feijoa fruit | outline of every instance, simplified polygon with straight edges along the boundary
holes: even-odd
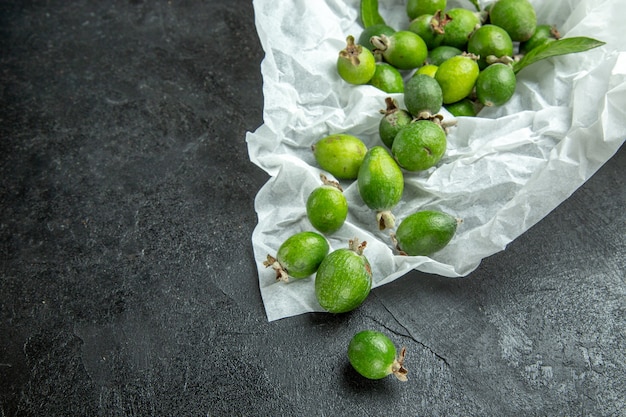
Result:
[[[349,361],[353,367],[358,373],[366,378],[374,380],[382,379],[391,374],[401,381],[407,381],[407,371],[403,366],[406,350],[403,346],[398,356],[395,346],[389,337],[379,331],[371,330],[364,330],[355,334],[351,340],[348,347],[347,354]]]
[[[391,149],[393,141],[397,133],[405,126],[409,124],[413,120],[413,116],[407,110],[399,108],[397,101],[388,96],[385,100],[387,105],[386,109],[380,111],[383,115],[379,124],[379,134],[382,141],[389,149]]]
[[[395,160],[385,148],[381,146],[373,146],[367,153],[359,170],[357,180],[358,190],[361,197],[367,206],[376,212],[376,217],[380,231],[395,226],[395,219],[391,211],[400,201],[404,190],[404,179],[402,171]]]
[[[447,146],[447,140],[445,131],[440,125],[430,120],[419,120],[410,124],[399,131],[394,140],[391,151],[399,166],[409,171],[420,171],[428,169],[434,166],[440,161],[444,154]]]
[[[316,161],[320,167],[334,176],[335,178],[348,180],[357,178],[359,169],[367,151],[367,146],[357,137],[349,134],[341,133],[327,136],[319,140],[312,148]]]
[[[333,233],[341,228],[347,218],[348,210],[348,203],[346,198],[339,183],[331,181],[325,176],[321,175],[323,184],[312,191],[306,201],[306,210],[308,218],[314,228],[323,233],[328,234]]]
[[[372,271],[368,260],[363,254],[367,242],[360,243],[356,238],[350,241],[348,248],[341,248],[329,253],[320,264],[315,277],[315,292],[317,300],[323,309],[331,313],[344,313],[353,310],[362,304],[370,293],[372,282]]]
[[[423,210],[414,213],[402,220],[395,233],[396,247],[401,253],[412,256],[428,256],[444,248],[452,239],[459,223],[459,220],[451,215],[437,210]]]
[[[299,279],[307,277],[315,273],[323,260],[328,254],[330,247],[325,237],[316,232],[308,231],[304,231],[292,235],[283,242],[279,248],[275,257],[268,254],[264,266],[271,267],[276,271],[276,278],[281,281],[288,282],[290,277],[294,279]]]
[[[354,36],[347,36],[347,44],[345,48],[339,52],[336,65],[340,77],[348,83],[357,85],[366,84],[371,79],[375,72],[375,65],[376,61],[374,55],[370,50],[355,43]]]

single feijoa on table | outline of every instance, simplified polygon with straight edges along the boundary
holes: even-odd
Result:
[[[339,52],[337,60],[337,70],[341,78],[348,83],[358,85],[366,84],[371,79],[375,72],[375,65],[376,61],[372,52],[368,49],[355,43],[354,36],[347,36],[347,44],[345,48]]]
[[[307,216],[314,228],[323,233],[329,234],[339,230],[346,220],[348,212],[348,202],[339,183],[330,180],[324,175],[320,175],[323,185],[316,188],[310,193],[306,203],[306,208]]]
[[[304,231],[295,234],[286,239],[279,248],[275,257],[268,254],[264,266],[271,267],[276,271],[276,278],[281,281],[288,282],[290,278],[299,279],[313,275],[329,252],[330,247],[325,237],[316,232],[308,231]]]
[[[435,210],[423,210],[414,213],[405,218],[398,227],[393,238],[400,253],[411,256],[427,256],[439,251],[445,247],[451,241],[455,234],[460,220],[449,214]]]
[[[407,381],[408,370],[403,367],[406,350],[403,346],[398,355],[395,346],[389,337],[383,333],[373,330],[364,330],[355,334],[352,338],[348,346],[347,355],[352,366],[359,374],[368,379],[377,380],[392,374],[400,381]]]
[[[382,141],[389,149],[391,149],[394,138],[399,131],[413,120],[413,116],[407,110],[399,108],[397,101],[388,96],[385,100],[386,104],[386,109],[380,111],[383,115],[379,123],[379,134]]]
[[[319,140],[312,148],[316,161],[321,168],[331,174],[338,179],[351,180],[357,178],[359,169],[367,151],[366,145],[357,137],[349,134],[341,133],[327,136]]]
[[[373,146],[367,153],[359,170],[357,181],[358,189],[360,196],[368,207],[376,212],[376,217],[380,231],[395,226],[395,219],[391,211],[401,200],[404,188],[404,179],[402,171],[390,153],[383,146]]]
[[[354,310],[364,302],[370,292],[372,284],[372,271],[369,262],[363,254],[367,242],[360,243],[356,238],[349,242],[348,248],[343,248],[330,252],[320,264],[315,277],[315,291],[316,297],[321,307],[329,313],[344,313]]]
[[[436,165],[441,159],[445,153],[447,146],[447,141],[446,134],[442,126],[430,120],[417,120],[400,130],[394,139],[391,151],[399,166],[409,171],[420,171],[428,169]]]

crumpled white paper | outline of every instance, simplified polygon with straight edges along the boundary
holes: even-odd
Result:
[[[388,231],[378,231],[374,213],[361,201],[355,182],[341,182],[350,206],[347,222],[339,231],[327,237],[333,250],[347,246],[348,240],[355,237],[368,242],[365,254],[373,267],[374,287],[386,284],[413,269],[449,277],[463,277],[471,273],[484,258],[502,250],[567,198],[619,149],[626,136],[626,57],[622,26],[626,16],[623,0],[531,0],[537,11],[538,23],[556,24],[563,37],[586,36],[607,42],[605,46],[580,53],[555,57],[534,64],[519,72],[515,97],[504,106],[484,109],[476,118],[458,118],[458,124],[449,131],[447,152],[438,166],[424,173],[405,173],[405,190],[402,201],[393,211],[398,222],[418,209],[439,209],[464,220],[449,246],[430,257],[399,256],[394,250]],[[368,147],[382,144],[377,133],[385,98],[390,95],[370,86],[351,86],[339,78],[335,65],[338,52],[344,47],[347,35],[358,37],[362,30],[358,16],[359,0],[296,0],[288,2],[253,0],[257,30],[265,55],[261,68],[264,84],[264,124],[246,136],[250,159],[271,176],[254,201],[259,220],[252,237],[261,293],[269,321],[312,311],[323,311],[314,297],[314,277],[284,283],[275,281],[275,271],[262,265],[268,254],[274,255],[284,240],[296,232],[313,229],[307,218],[305,204],[309,193],[320,184],[320,173],[310,147],[325,135],[342,132],[360,137]],[[408,27],[404,0],[380,0],[380,13],[389,24],[399,30]],[[448,7],[472,7],[469,2],[449,0]],[[444,120],[455,119],[443,109]],[[392,95],[402,105],[402,94]],[[483,7],[491,1],[480,1]]]

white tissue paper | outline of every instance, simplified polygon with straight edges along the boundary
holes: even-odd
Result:
[[[340,182],[350,205],[347,221],[339,231],[327,236],[332,250],[345,247],[353,237],[368,243],[364,253],[373,269],[373,287],[384,285],[414,269],[448,277],[464,277],[471,273],[484,258],[500,251],[565,200],[618,150],[626,137],[626,52],[622,25],[626,20],[626,11],[622,0],[530,0],[537,12],[538,23],[555,24],[563,37],[585,36],[606,42],[601,48],[550,58],[519,71],[516,95],[503,106],[483,109],[477,117],[458,117],[456,126],[449,129],[447,153],[437,166],[423,173],[405,173],[405,189],[402,201],[393,211],[397,223],[419,209],[439,209],[463,220],[449,246],[429,257],[397,255],[387,231],[378,231],[375,215],[361,200],[355,182]],[[403,107],[403,94],[390,95],[369,85],[353,86],[340,79],[335,68],[339,50],[344,49],[347,35],[360,36],[359,0],[297,0],[291,1],[253,0],[257,30],[265,55],[262,64],[264,103],[264,124],[246,136],[250,160],[271,175],[257,195],[254,204],[259,219],[252,236],[261,294],[269,321],[313,311],[323,311],[314,294],[314,276],[286,283],[277,281],[273,270],[262,265],[268,254],[274,255],[284,240],[295,233],[314,229],[307,218],[305,206],[309,193],[321,183],[311,146],[324,136],[345,132],[359,137],[369,147],[382,144],[377,131],[386,97],[392,96]],[[380,0],[379,12],[396,31],[408,27],[404,0]],[[469,1],[448,0],[448,7],[474,8]],[[456,120],[442,108],[443,121]],[[490,1],[480,1],[484,8]]]

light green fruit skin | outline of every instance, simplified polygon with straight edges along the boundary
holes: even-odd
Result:
[[[497,63],[489,66],[482,71],[479,75],[476,82],[476,97],[484,106],[499,106],[504,104],[511,99],[515,92],[516,86],[516,76],[511,66],[501,63]]]
[[[476,61],[469,57],[460,55],[450,58],[442,63],[439,67],[435,75],[435,79],[439,82],[443,93],[443,103],[446,104],[457,102],[468,96],[472,91],[480,71],[479,67]],[[464,77],[459,79],[459,73]],[[454,72],[454,76],[450,75]]]
[[[431,210],[425,210],[411,214],[403,220],[397,228],[395,236],[398,244],[398,248],[410,256],[428,256],[444,248],[452,239],[456,231],[458,224],[457,219],[447,213]]]
[[[404,94],[404,99],[406,108],[413,116],[418,117],[423,111],[433,115],[438,113],[443,103],[443,93],[439,84],[434,78],[424,74],[416,74],[409,79],[406,83]]]
[[[491,8],[489,15],[491,23],[504,29],[510,36],[513,41],[523,42],[529,39],[535,32],[537,21],[536,13],[531,3],[527,0],[498,0]]]
[[[355,63],[350,59],[340,55],[337,60],[336,64],[338,73],[343,80],[351,84],[358,85],[367,84],[375,72],[376,59],[370,50],[359,45],[354,45],[355,48],[358,48],[358,63]]]
[[[422,15],[427,14],[435,14],[439,10],[445,10],[447,4],[447,0],[408,0],[406,4],[406,8],[407,16],[412,20]]]
[[[360,35],[357,43],[371,51],[373,51],[375,47],[371,44],[370,40],[372,36],[379,36],[383,34],[388,36],[395,33],[395,29],[390,26],[386,24],[378,24],[367,27],[363,30]]]
[[[380,332],[372,330],[364,330],[354,335],[349,344],[347,352],[349,361],[353,367],[358,373],[366,378],[376,380],[381,379],[391,374],[393,364],[396,359],[396,349],[393,343],[387,336]]]
[[[428,55],[428,49],[425,42],[416,34],[407,30],[396,31],[393,35],[387,37],[388,41],[386,49],[382,53],[384,60],[400,70],[409,70],[414,69],[422,65],[425,61]]]
[[[379,134],[382,142],[390,149],[391,149],[395,136],[402,128],[410,123],[413,119],[412,115],[408,111],[401,109],[397,109],[396,111],[383,115],[379,124]]]
[[[329,234],[339,230],[346,220],[348,212],[348,203],[346,198],[342,191],[333,186],[327,185],[323,185],[313,190],[307,199],[306,206],[307,215],[314,228],[323,233]]]
[[[372,78],[370,79],[369,84],[389,94],[396,93],[404,93],[404,83],[402,75],[397,69],[388,63],[378,62],[376,65],[376,70]]]
[[[432,14],[424,14],[411,21],[408,30],[415,33],[422,38],[426,45],[429,51],[436,47],[440,45],[443,39],[444,35],[436,32],[432,29],[431,22],[434,17]]]
[[[436,165],[441,159],[445,153],[447,142],[446,135],[444,131],[440,126],[433,122],[428,120],[420,120],[410,124],[399,132],[395,137],[392,148],[392,153],[399,166],[409,171],[420,171],[428,169]]]
[[[353,310],[362,304],[370,293],[372,282],[372,274],[371,267],[366,257],[350,249],[337,249],[326,256],[318,268],[315,279],[315,291],[316,297],[321,307],[329,313],[345,313]]]
[[[464,50],[468,42],[469,37],[476,27],[480,25],[480,20],[477,14],[468,9],[460,8],[453,8],[446,12],[451,18],[452,20],[446,24],[444,37],[441,44],[443,45],[452,46]]]
[[[284,241],[277,252],[276,259],[283,269],[292,278],[299,279],[307,277],[315,273],[323,260],[327,255],[330,249],[327,240],[321,235],[315,232],[305,231],[293,235]]]
[[[498,58],[505,56],[513,57],[513,43],[507,32],[503,29],[494,25],[483,25],[473,33],[469,40],[467,47],[468,52],[479,56],[478,64],[480,69],[484,69],[488,64],[486,60],[488,56],[492,55]],[[488,43],[483,42],[483,33],[491,32],[490,42]]]
[[[356,179],[362,162],[367,150],[366,145],[358,138],[352,135],[346,134],[333,134],[320,139],[312,148],[316,161],[321,168],[331,174],[338,179],[351,180]]]
[[[381,146],[375,146],[368,151],[359,170],[357,181],[358,189],[359,193],[363,200],[370,209],[380,211],[389,210],[397,205],[401,199],[404,188],[404,179],[402,171],[396,162],[386,149]]]
[[[414,76],[421,74],[427,75],[433,78],[434,78],[438,68],[436,65],[430,64],[425,64],[417,70],[414,74]]]

